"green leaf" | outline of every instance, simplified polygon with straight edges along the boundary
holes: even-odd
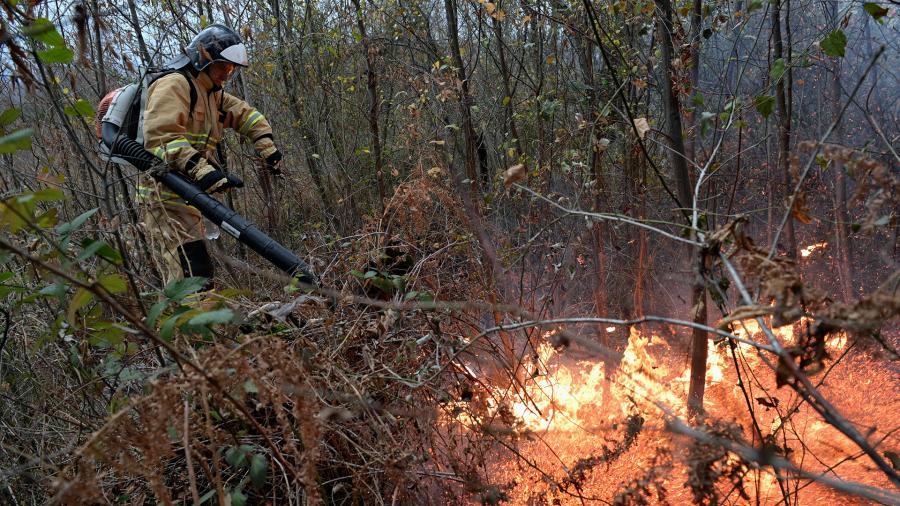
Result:
[[[65,236],[78,229],[92,216],[100,209],[98,208],[93,208],[81,214],[71,221],[57,226],[56,231],[59,234]]]
[[[58,208],[52,208],[47,211],[39,216],[35,221],[38,226],[45,229],[49,229],[56,226],[58,222]]]
[[[169,283],[165,288],[163,293],[168,298],[172,300],[180,300],[200,290],[206,284],[207,279],[203,277],[189,277]]]
[[[226,451],[225,458],[226,462],[233,467],[239,468],[247,466],[247,451],[245,451],[246,445],[242,445],[241,447],[231,447]]]
[[[783,58],[779,58],[774,61],[771,68],[770,73],[773,83],[780,80],[784,74],[785,70],[785,62]]]
[[[11,108],[4,110],[0,116],[0,127],[4,127],[9,125],[21,116],[21,109],[17,108]]]
[[[21,287],[15,286],[6,286],[0,285],[0,300],[2,300],[12,293],[21,293],[26,291],[26,289]]]
[[[47,64],[64,63],[71,63],[75,53],[70,49],[63,46],[55,47],[48,50],[42,51],[38,51],[37,54],[40,60]]]
[[[76,320],[77,312],[86,305],[93,299],[93,294],[89,291],[83,288],[80,288],[70,302],[67,312],[67,320],[69,324],[75,326],[76,324]]]
[[[24,128],[16,131],[10,134],[0,137],[0,154],[8,154],[23,149],[29,149],[32,144],[32,140],[33,130],[30,128]]]
[[[267,460],[265,456],[261,454],[254,454],[252,457],[249,475],[255,488],[262,488],[265,484],[267,478],[268,466]]]
[[[248,498],[239,490],[235,490],[230,493],[231,506],[246,506]]]
[[[77,261],[81,261],[91,257],[95,254],[115,264],[121,263],[122,257],[119,252],[112,248],[103,241],[89,239],[85,239],[82,243],[83,250],[76,259]]]
[[[121,293],[127,290],[127,284],[125,280],[121,275],[115,274],[108,275],[105,275],[98,279],[98,283],[108,292],[111,294]]]
[[[33,198],[40,202],[52,202],[65,200],[65,195],[60,189],[56,188],[45,188],[36,192],[32,193]]]
[[[79,115],[86,118],[93,118],[95,112],[93,106],[86,99],[78,99],[73,106],[68,104],[64,109],[65,114],[72,116],[77,116]]]
[[[211,311],[201,313],[191,318],[187,324],[194,325],[222,324],[230,322],[234,316],[232,309],[226,308],[217,310]]]
[[[883,19],[889,12],[887,8],[872,2],[866,2],[863,6],[864,10],[874,18],[878,23],[883,23]]]
[[[147,315],[147,325],[151,328],[155,326],[157,319],[164,309],[168,306],[169,302],[168,300],[164,300],[158,302],[153,305]]]
[[[251,379],[249,379],[244,382],[243,387],[244,391],[248,393],[254,393],[254,394],[259,392],[258,388],[255,384]]]
[[[846,36],[842,30],[838,29],[828,34],[820,43],[820,46],[827,55],[834,57],[845,57],[845,48],[847,41]]]
[[[175,328],[184,313],[190,311],[190,308],[184,307],[180,307],[164,322],[160,330],[160,337],[168,341],[170,341]]]
[[[38,292],[42,295],[55,297],[62,298],[66,293],[67,289],[67,285],[64,283],[55,283],[46,286]]]
[[[65,45],[64,39],[59,33],[54,25],[47,18],[39,18],[23,30],[24,35],[53,47],[61,47]]]
[[[694,94],[691,100],[693,105],[700,107],[702,107],[703,106],[705,102],[704,97],[700,92]]]
[[[767,95],[762,95],[754,98],[754,102],[756,109],[764,118],[768,118],[773,111],[775,106],[775,97]]]
[[[761,8],[762,8],[763,4],[761,0],[751,0],[749,3],[747,10],[748,12],[752,12]]]
[[[392,282],[384,278],[380,277],[371,277],[371,283],[380,290],[386,294],[390,295],[394,293],[395,286]]]

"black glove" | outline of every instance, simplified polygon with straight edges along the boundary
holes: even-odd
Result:
[[[220,186],[216,191],[223,191],[232,188],[244,188],[244,182],[239,178],[235,176],[229,174],[225,174],[227,181],[224,185]]]
[[[237,177],[226,174],[217,169],[215,169],[197,181],[197,185],[202,191],[214,193],[224,191],[231,188],[242,188],[244,185],[243,181]]]
[[[275,177],[283,177],[283,173],[280,162],[282,161],[283,157],[280,151],[276,150],[268,156],[265,160],[266,169]]]

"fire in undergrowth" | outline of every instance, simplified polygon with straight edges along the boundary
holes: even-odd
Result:
[[[485,378],[478,382],[490,391],[484,398],[480,415],[467,401],[457,401],[446,423],[498,437],[513,436],[515,452],[496,462],[498,477],[516,485],[509,491],[513,504],[534,504],[535,493],[546,494],[548,475],[564,482],[587,461],[592,462],[622,441],[624,420],[641,419],[644,428],[636,443],[626,449],[614,466],[606,465],[607,473],[597,472],[591,476],[592,484],[580,492],[609,501],[622,484],[640,476],[654,458],[656,450],[675,444],[664,423],[667,416],[686,417],[690,371],[685,348],[664,335],[632,328],[620,362],[611,368],[601,361],[573,359],[567,351],[554,349],[549,343],[555,331],[545,332],[543,341],[522,365],[514,385],[495,385]],[[767,369],[752,344],[739,343],[732,346],[709,339],[704,408],[710,415],[725,420],[736,420],[747,414],[747,398],[742,391],[741,382],[753,382],[749,398],[760,426],[772,434],[783,433],[779,414],[793,402],[791,389],[775,389],[773,371]],[[815,413],[802,406],[790,419],[792,431],[804,430],[807,437],[834,437],[831,428],[817,419]],[[778,482],[769,471],[757,470],[748,479],[755,480],[752,494],[763,497],[763,505],[780,498]],[[769,344],[756,320],[733,322],[734,334],[749,341]],[[808,323],[801,321],[794,325],[773,329],[774,335],[786,345],[796,342]],[[689,499],[683,488],[683,475],[676,473],[666,479],[672,504]],[[832,357],[847,345],[846,335],[836,335],[825,343]],[[567,500],[556,484],[548,486],[562,497],[561,504],[579,504],[570,496]],[[749,425],[742,425],[745,440],[757,445]],[[735,375],[735,360],[740,362],[744,380]],[[530,477],[535,465],[542,469]],[[822,451],[833,451],[825,442]],[[523,458],[532,465],[521,464]]]
[[[491,414],[505,409],[525,431],[556,432],[590,430],[630,415],[653,413],[661,416],[664,411],[671,415],[684,417],[687,409],[686,402],[690,373],[683,351],[674,350],[667,339],[656,333],[643,332],[632,326],[626,348],[617,367],[611,372],[602,361],[572,359],[549,343],[556,330],[545,332],[536,352],[520,364],[521,371],[516,376],[521,384],[501,387],[492,386],[486,407]],[[725,349],[711,339],[708,343],[706,378],[707,387],[718,385],[724,381],[727,356]],[[733,322],[733,334],[751,342],[768,343],[756,320]],[[734,348],[754,367],[760,364],[756,349],[749,343],[737,343]],[[788,346],[794,342],[794,326],[773,328],[773,334]],[[840,351],[847,343],[847,335],[840,333],[829,337],[825,344],[830,351]],[[706,398],[706,407],[715,406],[716,398]],[[803,328],[809,324],[802,318],[797,328]]]
[[[618,366],[610,376],[606,366],[602,361],[572,360],[551,345],[548,339],[555,331],[546,332],[534,355],[520,365],[522,384],[515,387],[493,387],[487,403],[489,412],[505,410],[512,414],[522,430],[538,432],[571,432],[596,429],[622,418],[646,410],[658,412],[661,406],[680,416],[684,414],[689,371],[673,372],[680,360],[667,360],[672,350],[667,341],[656,334],[642,333],[637,328],[631,328],[627,347]],[[722,380],[721,360],[710,340],[707,382],[714,383]],[[468,424],[474,422],[464,410],[457,410]]]

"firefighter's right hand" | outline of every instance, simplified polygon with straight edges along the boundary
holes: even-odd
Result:
[[[233,188],[244,188],[244,182],[239,178],[235,176],[229,174],[225,174],[226,183],[213,190],[215,192],[224,191]]]
[[[226,174],[218,169],[214,168],[208,172],[197,181],[198,187],[203,191],[209,193],[214,193],[224,191],[233,188],[241,188],[245,185],[242,180],[234,176]]]

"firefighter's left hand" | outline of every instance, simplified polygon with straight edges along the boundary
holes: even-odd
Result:
[[[265,158],[265,166],[272,176],[279,178],[284,178],[284,173],[282,169],[282,162],[283,156],[279,150],[275,147],[274,151]]]

